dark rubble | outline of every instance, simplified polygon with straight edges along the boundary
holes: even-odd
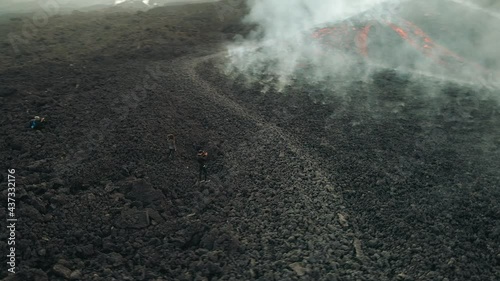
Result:
[[[381,72],[371,81],[355,81],[347,85],[348,98],[329,94],[328,86],[311,85],[306,82],[289,85],[285,95],[272,90],[262,94],[260,87],[228,79],[217,69],[224,61],[219,44],[205,44],[199,41],[196,48],[185,48],[165,58],[165,50],[156,50],[127,59],[123,53],[104,56],[95,53],[95,60],[83,60],[70,66],[66,63],[43,63],[3,71],[1,75],[0,104],[4,118],[0,119],[2,172],[11,167],[17,168],[18,231],[17,236],[18,274],[9,277],[4,270],[0,276],[6,280],[393,280],[500,280],[499,132],[500,111],[486,90],[471,89],[451,84],[442,86],[442,95],[429,97],[419,81],[409,81],[390,72]],[[210,152],[208,183],[196,183],[197,167],[193,145],[201,145]],[[168,133],[177,134],[178,150],[176,160],[166,160]],[[43,130],[29,130],[25,123],[35,113],[49,119]],[[6,232],[0,232],[2,249],[6,249]],[[5,219],[5,209],[1,209],[0,216]]]

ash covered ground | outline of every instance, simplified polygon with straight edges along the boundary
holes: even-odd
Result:
[[[226,41],[236,35],[248,33],[250,27],[238,23],[245,9],[238,7],[221,15],[219,6],[213,3],[160,8],[134,13],[93,12],[56,16],[15,53],[8,43],[2,45],[0,81],[2,185],[7,186],[7,168],[16,168],[17,192],[16,275],[0,274],[6,280],[394,280],[500,280],[500,111],[497,100],[500,93],[497,89],[405,75],[392,70],[379,70],[366,79],[332,79],[319,83],[298,77],[279,91],[272,85],[273,75],[262,75],[257,83],[248,83],[244,74],[226,75]],[[209,151],[209,182],[198,183],[195,144]],[[167,133],[177,135],[177,154],[175,160],[167,159]],[[0,25],[2,33],[21,32],[22,22],[17,17]],[[26,123],[36,114],[47,118],[48,124],[41,130],[30,130]],[[7,230],[0,233],[3,252],[7,253]],[[3,207],[0,216],[5,221],[8,212]],[[5,187],[0,200],[8,202]],[[73,30],[86,30],[81,36]]]

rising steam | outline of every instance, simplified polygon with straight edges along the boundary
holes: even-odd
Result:
[[[248,2],[250,12],[245,19],[246,23],[258,26],[247,38],[241,39],[229,47],[230,60],[229,71],[245,73],[247,78],[257,80],[263,74],[270,74],[276,76],[281,86],[286,84],[298,73],[306,72],[317,81],[333,75],[342,79],[368,77],[371,70],[385,67],[403,70],[411,69],[415,73],[424,74],[473,83],[483,83],[500,78],[500,53],[496,45],[500,38],[500,23],[497,13],[462,0],[443,1],[362,0],[358,1],[338,0],[327,1],[321,0],[254,0]]]

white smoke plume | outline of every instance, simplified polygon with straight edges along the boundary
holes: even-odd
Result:
[[[315,55],[315,47],[309,40],[311,29],[320,24],[330,22],[339,22],[388,1],[378,0],[363,0],[359,1],[335,0],[331,1],[317,0],[277,0],[271,1],[255,0],[247,2],[251,9],[249,14],[244,21],[250,24],[256,24],[259,28],[247,39],[239,42],[229,47],[229,53],[232,60],[231,66],[241,71],[245,71],[251,74],[258,74],[265,70],[279,76],[282,83],[286,83],[290,77],[305,59],[317,66],[321,64],[320,58]],[[332,63],[327,66],[333,68],[342,68],[345,62],[332,57]]]
[[[311,36],[314,29],[323,26],[333,26],[369,11],[371,19],[383,21],[392,21],[392,14],[397,13],[403,20],[398,19],[400,23],[406,20],[425,23],[429,15],[439,17],[441,26],[432,29],[444,28],[443,33],[429,32],[429,26],[417,26],[427,33],[437,44],[435,49],[447,54],[446,59],[456,60],[455,64],[461,64],[460,76],[456,73],[448,74],[452,80],[476,81],[482,75],[498,75],[500,67],[500,54],[494,42],[500,40],[500,21],[496,21],[496,13],[480,6],[459,0],[410,1],[398,0],[361,0],[357,1],[341,0],[272,0],[248,0],[250,12],[243,21],[258,26],[247,38],[238,40],[228,47],[230,62],[227,70],[247,74],[247,78],[258,80],[260,75],[264,73],[276,75],[281,85],[287,84],[296,72],[307,68],[315,79],[321,79],[333,73],[339,76],[368,75],[365,65],[364,75],[352,69],[360,60],[353,53],[342,50],[334,50],[326,55],[318,55],[318,51],[324,51]],[[408,55],[409,52],[417,52],[410,41],[415,39],[410,38],[407,44],[392,48],[387,61],[400,59],[402,64],[415,66],[419,72],[437,76],[435,70],[440,67],[436,61],[426,60],[417,56],[413,57]],[[466,30],[455,30],[450,33],[463,32],[463,37],[454,44],[443,45],[442,37],[446,37],[447,29],[452,31],[459,17],[467,21],[462,23]],[[453,2],[464,7],[464,11],[476,11],[469,15],[460,14],[454,10],[448,11],[447,6]],[[490,63],[490,69],[483,69],[481,64]],[[478,19],[482,19],[481,26],[477,25]],[[457,67],[451,66],[452,70],[457,72]],[[473,63],[469,63],[468,58],[473,58]],[[383,57],[379,62],[384,62]],[[455,54],[455,48],[459,55]],[[471,9],[471,5],[476,9]]]
[[[500,19],[500,11],[497,11],[491,10],[491,7],[484,7],[475,3],[470,1],[456,0],[448,0],[465,6],[471,9],[479,11],[495,18]],[[497,4],[498,7],[500,7],[500,5]]]

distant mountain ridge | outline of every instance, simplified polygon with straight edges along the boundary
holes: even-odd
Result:
[[[41,4],[37,1],[33,0],[4,0],[0,2],[0,15],[5,14],[17,14],[30,13],[41,10],[43,9]],[[69,0],[64,4],[60,4],[59,11],[63,13],[66,12],[70,12],[74,10],[94,10],[99,9],[105,7],[110,7],[114,5],[115,1],[113,0],[87,0],[83,1],[77,0]]]
[[[121,10],[146,10],[154,7],[168,5],[173,5],[192,4],[206,2],[215,2],[218,0],[151,0],[147,1],[141,0],[127,0],[123,1],[111,0],[67,0],[65,4],[60,4],[59,11],[62,13],[68,13],[74,10],[84,11],[92,11],[115,7],[119,8]],[[13,14],[20,14],[31,13],[42,9],[39,1],[33,0],[0,0],[0,15]]]

